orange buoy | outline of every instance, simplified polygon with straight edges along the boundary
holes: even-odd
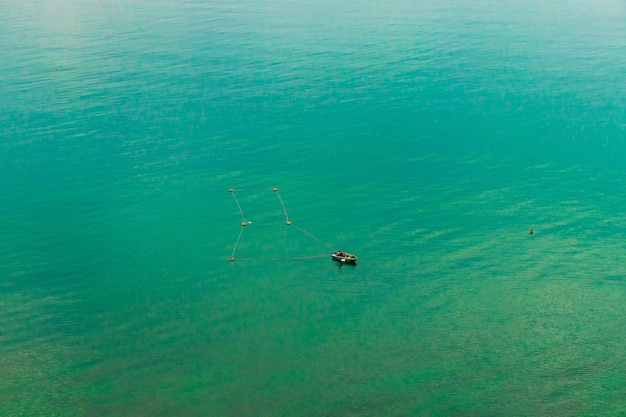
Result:
[[[288,220],[287,222],[286,220],[286,224],[288,225],[291,225],[292,223],[292,222]]]
[[[234,261],[234,257],[230,257],[229,256],[228,261]]]
[[[247,225],[247,222],[243,221],[245,222],[241,222],[241,226],[244,227]]]
[[[530,235],[533,235],[534,233],[532,227],[529,232]]]
[[[275,192],[279,191],[278,190],[278,188],[274,187],[272,190]]]
[[[232,193],[234,192],[234,189],[233,188],[229,188],[229,190],[228,191]]]

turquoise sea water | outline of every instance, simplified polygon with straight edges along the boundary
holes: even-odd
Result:
[[[0,416],[626,416],[626,4],[622,1],[372,1],[142,1],[6,1],[0,4],[0,256]],[[327,257],[278,262],[266,259],[325,256],[338,248],[358,254],[358,266],[338,266]],[[243,221],[229,188],[234,188],[247,224],[236,248],[236,262],[229,261]],[[272,187],[278,187],[292,223],[289,227]]]

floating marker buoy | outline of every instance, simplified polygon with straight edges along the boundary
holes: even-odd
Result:
[[[278,188],[274,187],[272,190],[275,192],[279,191],[278,190]]]
[[[532,227],[529,232],[530,235],[533,235],[534,233]]]
[[[241,222],[241,226],[244,227],[247,225],[247,222],[243,221],[245,222]]]
[[[232,193],[234,192],[234,189],[233,188],[229,188],[229,190],[228,191]]]
[[[290,221],[286,221],[287,226],[288,225],[291,225],[293,223]]]
[[[228,261],[234,261],[234,257],[230,257],[229,256]]]

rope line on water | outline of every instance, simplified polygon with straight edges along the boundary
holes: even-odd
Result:
[[[235,255],[243,233],[244,227],[250,222],[246,222],[244,214],[239,201],[236,196],[234,188],[230,188],[229,191],[232,195],[237,206],[242,219],[240,231],[233,247],[231,255],[228,259],[229,261],[240,260],[246,260],[250,261],[257,260],[280,261],[305,260],[306,259],[317,259],[332,256],[328,254],[320,255],[305,256],[287,257],[250,257],[236,258]],[[282,207],[285,217],[285,223],[290,226],[292,223],[289,219],[285,204],[278,191],[278,188],[274,187],[272,190],[276,195]],[[327,247],[331,247],[331,245],[326,244],[310,232],[300,227],[295,226],[299,231],[323,245]]]
[[[245,217],[243,211],[239,202],[236,196],[234,189],[230,188],[229,191],[232,195],[235,201],[241,215],[242,219],[242,227],[244,222],[245,224],[246,222]]]
[[[310,232],[296,225],[297,226],[293,226],[300,231],[305,235],[313,239],[319,243],[327,247],[332,248],[332,245],[325,243]]]
[[[234,245],[233,250],[229,259],[231,261],[235,259],[235,253],[241,238],[244,228],[244,226],[241,226],[239,234],[237,239]]]
[[[284,203],[278,191],[278,188],[274,187],[273,190],[277,196],[280,202],[284,212],[286,220],[286,224],[289,225],[291,225],[291,221],[289,219],[287,211]]]
[[[329,253],[324,255],[303,256],[295,257],[257,257],[259,258],[251,257],[246,257],[238,258],[240,257],[234,258],[235,257],[230,258],[231,260],[256,261],[260,260],[271,261],[297,260],[314,259],[325,258],[331,256]]]

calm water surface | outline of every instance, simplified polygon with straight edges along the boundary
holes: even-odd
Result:
[[[626,5],[623,1],[375,1],[339,2],[249,1],[14,1],[0,5],[0,199],[0,416],[617,416],[626,414],[626,164]],[[358,253],[358,267],[338,266],[327,255],[337,249]],[[278,187],[292,226],[285,225],[285,212],[272,188]],[[242,230],[238,202],[248,225]]]

